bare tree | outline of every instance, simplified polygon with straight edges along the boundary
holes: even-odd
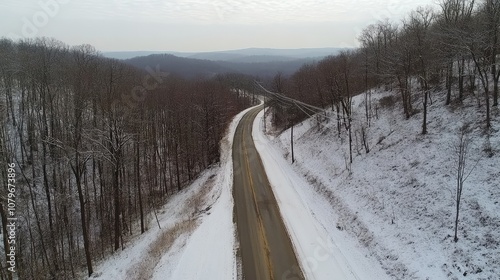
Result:
[[[349,160],[351,164],[353,163],[352,136],[353,125],[352,118],[352,99],[355,94],[361,90],[357,89],[355,81],[358,80],[359,68],[358,69],[359,63],[357,53],[351,52],[342,52],[338,57],[338,78],[336,81],[336,85],[340,98],[340,102],[343,109],[343,113],[347,117],[347,121],[345,121],[346,130],[348,131],[349,143]]]
[[[125,245],[126,233],[132,233],[135,220],[141,220],[141,232],[145,232],[146,205],[153,205],[153,198],[158,206],[163,198],[177,190],[173,187],[176,177],[178,189],[219,159],[218,145],[232,116],[249,105],[248,98],[234,94],[226,84],[215,81],[192,81],[172,78],[157,87],[151,86],[151,74],[118,61],[104,58],[91,46],[85,45],[71,48],[54,39],[38,38],[19,41],[0,40],[0,162],[15,162],[19,169],[19,181],[27,188],[19,188],[19,211],[24,216],[19,221],[18,240],[25,245],[18,247],[17,272],[21,279],[67,279],[76,277],[82,268],[79,264],[86,263],[89,277],[93,272],[93,262],[97,256],[101,258]],[[137,88],[147,88],[146,96],[132,96]],[[0,279],[9,277],[4,265],[0,272]],[[0,170],[0,179],[5,177],[5,170]],[[125,107],[115,106],[118,99]]]
[[[440,2],[441,12],[437,17],[435,34],[439,52],[446,67],[446,87],[447,91],[446,100],[446,105],[451,104],[451,97],[453,81],[453,76],[454,70],[453,66],[455,62],[458,67],[458,83],[459,99],[461,102],[463,98],[464,88],[465,64],[468,51],[464,46],[468,44],[464,42],[464,36],[468,31],[475,4],[475,0],[443,0]]]
[[[85,189],[83,175],[85,174],[87,162],[91,159],[90,153],[84,150],[83,139],[84,116],[90,96],[88,92],[92,91],[92,76],[96,71],[96,66],[95,61],[97,58],[97,52],[92,46],[84,45],[74,48],[72,53],[74,62],[74,90],[72,106],[72,116],[67,116],[71,123],[72,129],[69,134],[68,144],[69,150],[65,149],[66,153],[71,157],[70,166],[73,172],[77,189],[80,207],[81,223],[84,245],[85,256],[88,275],[91,276],[93,272],[89,233],[89,228],[86,213],[86,205],[84,195]]]
[[[418,77],[419,83],[424,96],[423,101],[423,111],[422,134],[427,134],[427,110],[430,91],[430,83],[432,64],[435,58],[432,53],[433,47],[429,32],[429,29],[434,19],[434,12],[429,8],[426,9],[422,8],[418,8],[415,12],[411,13],[408,21],[404,22],[403,32],[406,32],[411,43],[413,53],[416,59],[415,65],[416,67],[415,73]]]
[[[497,58],[500,48],[500,4],[500,0],[485,0],[482,7],[480,11],[484,18],[483,22],[487,37],[486,42],[487,51],[486,55],[490,56],[489,61],[491,65],[491,73],[493,81],[493,102],[492,106],[498,106],[498,86],[500,75],[500,67],[498,64]]]
[[[474,169],[477,164],[477,160],[474,166],[468,170],[467,169],[470,148],[471,140],[470,133],[468,125],[463,125],[460,130],[457,143],[455,146],[456,156],[457,156],[456,165],[457,176],[456,179],[456,192],[455,199],[456,207],[454,227],[454,242],[458,242],[458,232],[459,216],[464,184],[467,179]]]
[[[467,47],[478,74],[484,92],[484,96],[486,111],[486,129],[491,127],[491,108],[490,101],[491,95],[490,83],[493,82],[494,95],[498,95],[498,82],[500,75],[500,70],[497,66],[497,61],[496,57],[498,52],[498,30],[500,27],[500,1],[486,0],[480,8],[479,12],[470,20],[470,31],[466,34],[467,42]],[[493,97],[495,105],[495,102],[495,97]]]

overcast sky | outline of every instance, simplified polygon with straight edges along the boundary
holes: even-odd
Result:
[[[0,37],[16,38],[42,36],[53,37],[71,45],[88,43],[103,51],[140,50],[201,51],[227,50],[254,47],[279,48],[330,47],[348,47],[357,46],[357,36],[364,27],[381,19],[388,18],[398,21],[418,6],[435,5],[436,0],[355,0],[351,1],[343,0],[211,0],[25,0],[0,0]]]

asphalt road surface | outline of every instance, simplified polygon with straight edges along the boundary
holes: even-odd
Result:
[[[280,214],[277,203],[266,175],[262,162],[253,142],[252,133],[253,122],[257,114],[264,107],[260,106],[245,114],[237,127],[235,134],[232,154],[233,158],[234,178],[233,185],[234,211],[239,237],[242,266],[243,278],[247,280],[258,280],[273,279],[277,280],[288,279],[305,279],[299,265],[291,242]]]

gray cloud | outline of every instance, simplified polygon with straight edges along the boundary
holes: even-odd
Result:
[[[286,1],[270,0],[165,0],[88,0],[84,1],[66,0],[67,4],[61,5],[60,10],[49,22],[37,29],[36,36],[51,36],[72,44],[89,43],[106,50],[162,49],[167,50],[186,50],[223,49],[258,46],[265,47],[314,47],[355,45],[357,35],[367,24],[386,17],[400,19],[409,11],[419,5],[433,3],[435,0],[422,0],[418,1],[406,0],[355,0],[351,1],[333,0],[290,0]],[[0,5],[0,36],[7,36],[11,33],[18,34],[25,24],[25,18],[30,19],[40,8],[39,2],[58,1],[62,0],[1,0]]]

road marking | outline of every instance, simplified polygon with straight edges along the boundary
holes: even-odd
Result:
[[[264,243],[264,248],[265,252],[266,262],[268,266],[270,279],[274,279],[273,267],[272,263],[270,259],[270,252],[263,224],[257,202],[253,180],[250,174],[250,169],[246,144],[245,137],[243,137],[243,148],[245,161],[246,164],[245,167],[247,171],[247,176],[249,180],[250,185],[254,204],[257,215],[258,222],[260,235],[261,235],[261,239]],[[246,134],[246,124],[243,128],[243,136]],[[251,114],[255,116],[255,113]]]

